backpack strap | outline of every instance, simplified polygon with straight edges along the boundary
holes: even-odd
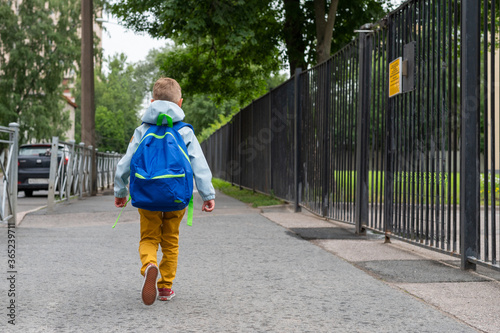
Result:
[[[168,115],[163,113],[159,115],[157,119],[157,126],[161,126],[163,122],[163,119],[166,118],[167,120],[167,126],[169,127],[173,127],[173,123],[172,118]]]
[[[188,226],[192,226],[193,219],[194,205],[193,200],[193,196],[192,196],[188,205],[187,214],[187,224]],[[179,131],[181,128],[186,127],[190,127],[194,134],[194,129],[192,125],[181,121],[178,122],[175,122],[172,127],[174,130]]]
[[[192,195],[188,205],[187,216],[187,224],[188,226],[192,226],[193,219],[194,205],[193,199],[193,195]]]
[[[113,226],[112,227],[112,228],[116,228],[114,227],[116,226],[119,219],[120,218],[123,211],[127,205],[128,203],[131,199],[131,197],[129,193],[129,197],[122,209],[121,209],[119,214]],[[191,199],[192,201],[192,198]]]
[[[179,121],[172,124],[174,125],[171,127],[177,131],[178,131],[182,128],[187,126],[187,127],[191,128],[194,134],[194,129],[192,125],[181,121]]]

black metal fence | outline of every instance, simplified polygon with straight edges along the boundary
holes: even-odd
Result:
[[[478,217],[478,222],[475,226],[477,239],[476,246],[478,259],[498,266],[498,260],[500,256],[500,203],[500,111],[500,87],[499,83],[500,75],[500,69],[499,30],[498,21],[500,17],[500,0],[488,0],[483,2],[481,8],[477,10],[481,13],[479,30],[480,40],[474,42],[481,50],[475,54],[482,54],[477,65],[480,76],[474,88],[479,90],[480,99],[477,103],[479,109],[477,113],[478,122],[477,126],[479,142],[478,146],[479,160],[478,183],[479,191],[477,200],[481,208]]]
[[[500,114],[500,53],[499,46],[500,0],[415,0],[409,1],[367,30],[360,31],[359,37],[327,61],[307,71],[297,71],[294,77],[248,106],[202,144],[215,176],[256,191],[272,194],[329,218],[355,224],[358,234],[367,228],[384,232],[388,238],[396,237],[462,257],[462,269],[475,268],[475,264],[485,264],[498,269],[500,220]]]

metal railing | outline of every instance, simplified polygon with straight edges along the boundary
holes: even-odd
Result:
[[[92,146],[85,147],[84,142],[77,145],[73,140],[68,142],[59,141],[57,137],[53,137],[52,142],[51,165],[49,180],[48,206],[48,210],[53,210],[54,204],[63,201],[67,201],[72,197],[78,196],[79,198],[92,193]],[[116,167],[122,155],[117,153],[107,153],[98,152],[96,148],[97,178],[97,190],[103,190],[110,187],[114,182],[114,176],[116,172]],[[61,158],[58,160],[58,151]],[[58,194],[57,198],[55,195],[56,191]]]
[[[115,152],[96,152],[97,160],[97,189],[102,190],[110,188],[114,183],[114,179],[116,172],[116,168],[119,161],[123,155],[119,154]]]
[[[2,180],[0,191],[0,223],[8,224],[10,226],[16,226],[17,198],[17,175],[19,126],[17,123],[10,123],[8,127],[0,126],[0,144],[7,144],[7,156],[1,155],[0,164],[0,169]]]
[[[499,106],[500,94],[498,82],[500,65],[498,44],[499,33],[497,23],[500,17],[500,6],[498,1],[482,1],[482,7],[476,10],[482,14],[479,19],[477,33],[481,38],[475,42],[474,46],[479,47],[481,56],[479,64],[476,68],[478,78],[474,81],[475,86],[470,88],[480,89],[477,103],[478,109],[477,119],[478,126],[473,130],[477,130],[479,151],[482,161],[477,167],[476,175],[480,176],[476,179],[478,190],[476,194],[481,208],[477,225],[474,229],[476,252],[475,256],[478,260],[497,264],[500,257],[500,224],[499,211],[500,180],[498,176],[500,168],[499,115]]]
[[[500,61],[499,34],[500,4],[495,0],[413,0],[406,3],[367,30],[361,31],[358,38],[327,61],[304,72],[299,71],[289,80],[245,108],[201,145],[215,176],[239,185],[295,202],[296,210],[304,207],[319,215],[355,224],[357,233],[362,234],[366,228],[383,232],[388,239],[395,237],[460,257],[463,269],[474,269],[477,263],[499,269],[500,243],[500,133],[500,116],[498,111],[500,100]],[[401,57],[405,71],[397,69],[395,85],[401,92],[389,98],[390,63]]]
[[[93,146],[86,146],[82,143],[76,145],[74,141],[64,142],[53,136],[51,144],[51,153],[50,170],[48,183],[47,210],[52,211],[56,203],[66,201],[73,197],[81,198],[92,193],[92,166],[95,162],[97,166],[97,190],[104,190],[110,188],[114,183],[114,179],[117,164],[123,155],[113,152],[99,152],[95,149],[96,162],[92,160]],[[7,144],[7,156],[1,153],[0,166],[0,175],[2,181],[0,185],[0,223],[16,225],[18,182],[18,176],[19,124],[11,123],[8,128],[0,126],[0,144]]]
[[[452,254],[460,253],[461,216],[459,203],[464,200],[461,196],[470,194],[459,190],[461,141],[465,133],[459,120],[463,113],[460,89],[463,85],[460,63],[465,58],[459,50],[462,46],[464,29],[460,12],[466,1],[412,1],[404,4],[373,32],[361,35],[366,44],[365,57],[371,72],[366,84],[370,86],[373,98],[368,101],[370,128],[368,141],[369,153],[365,155],[370,161],[370,179],[362,178],[361,182],[369,189],[370,208],[361,219],[367,222],[368,227],[386,232],[387,237],[397,237]],[[389,63],[399,57],[407,61],[408,73],[403,79],[402,93],[389,98]],[[463,253],[464,263],[468,260]]]

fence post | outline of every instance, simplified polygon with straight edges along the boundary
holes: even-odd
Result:
[[[235,126],[234,122],[234,117],[233,117],[230,123],[229,132],[230,139],[229,140],[229,152],[230,156],[229,161],[229,170],[230,182],[234,187],[234,175],[233,166],[235,158],[234,157],[234,126]]]
[[[109,151],[107,151],[106,160],[107,165],[106,174],[107,179],[106,188],[110,188],[111,182],[112,182],[111,177],[111,171],[112,165],[111,160],[111,156]]]
[[[294,85],[294,118],[295,122],[294,131],[294,167],[295,189],[295,212],[301,212],[300,201],[301,203],[301,198],[302,176],[301,178],[302,170],[300,166],[301,153],[300,155],[301,139],[301,121],[300,98],[300,76],[302,71],[300,67],[295,70]]]
[[[89,196],[93,196],[96,195],[97,191],[97,152],[91,144],[89,147],[90,156],[89,154],[89,171],[88,169],[89,175]]]
[[[386,122],[386,169],[384,179],[384,220],[385,242],[390,244],[390,236],[393,230],[393,215],[394,173],[392,160],[394,152],[393,142],[394,106],[394,98],[388,98],[385,120]],[[392,20],[392,16],[389,16],[388,21],[388,34],[387,53],[390,62],[394,57],[394,47],[395,39],[394,24]]]
[[[479,170],[478,137],[478,124],[480,77],[480,10],[481,2],[474,0],[463,0],[461,4],[462,20],[461,75],[462,79],[461,116],[462,136],[460,182],[460,219],[461,269],[466,270],[476,270],[476,264],[468,259],[477,259],[478,245],[479,202],[478,183]]]
[[[9,186],[10,194],[11,210],[12,218],[8,222],[8,227],[15,227],[17,220],[17,207],[18,185],[18,162],[19,140],[19,124],[15,123],[9,123],[9,127],[14,131],[12,135],[12,150],[9,174],[10,172],[10,181]]]
[[[329,131],[330,101],[330,67],[331,62],[330,60],[325,63],[326,68],[324,80],[319,80],[320,84],[320,91],[324,88],[324,96],[319,97],[324,97],[325,105],[324,109],[323,130],[323,150],[322,183],[322,214],[325,218],[328,214],[329,198],[329,187],[328,189],[329,181],[328,177],[329,175],[329,153],[330,149],[329,144],[329,137],[330,139]]]
[[[104,183],[102,170],[103,164],[102,155],[100,158],[98,148],[94,149],[95,153],[93,156],[95,156],[95,160],[94,163],[96,163],[96,183],[95,181],[96,191],[98,192],[102,185]]]
[[[241,122],[242,116],[241,111],[240,109],[239,116],[239,130],[238,149],[238,158],[239,178],[239,182],[238,182],[240,191],[242,188],[242,173],[243,173],[241,169],[242,167],[242,163],[243,163],[241,150],[242,144],[242,120]]]
[[[368,128],[370,105],[370,89],[371,67],[371,40],[364,31],[359,34],[359,82],[358,101],[356,159],[357,163],[356,207],[355,222],[356,234],[361,235],[366,234],[366,225],[368,225],[368,208],[369,204],[368,191],[368,166],[369,162],[368,149]]]
[[[48,187],[47,208],[48,213],[54,211],[55,197],[55,180],[58,167],[58,137],[52,137],[51,154],[50,162],[49,181]]]
[[[71,191],[73,179],[73,167],[75,155],[75,140],[70,140],[69,142],[70,146],[70,150],[69,154],[70,154],[69,160],[67,166],[67,178],[66,187],[67,195],[66,200],[69,201],[71,195]]]
[[[250,123],[251,129],[250,133],[251,131],[250,139],[252,144],[254,144],[256,135],[255,137],[254,127],[255,129],[254,122],[254,100],[252,100],[251,107],[251,115],[250,113],[251,119]],[[251,182],[251,188],[254,194],[255,192],[255,171],[254,173],[255,159],[257,158],[253,158],[250,162],[251,168],[251,174],[250,172],[251,178],[250,176]],[[255,149],[255,146],[250,148]]]
[[[79,143],[80,149],[80,154],[79,173],[79,198],[81,199],[83,196],[84,177],[84,173],[85,157],[85,144],[82,142]]]
[[[272,118],[272,92],[273,92],[272,88],[271,88],[268,93],[269,99],[269,119],[268,117],[270,134],[269,151],[269,193],[272,193],[274,196],[273,176],[273,172],[272,168],[273,164],[273,157],[272,159],[273,151],[272,152],[273,143]]]

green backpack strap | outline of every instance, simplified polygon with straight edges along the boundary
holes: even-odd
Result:
[[[192,226],[193,218],[194,205],[193,200],[193,196],[192,196],[189,202],[188,207],[187,224],[188,226]]]
[[[188,207],[187,224],[188,226],[192,226],[193,218],[194,205],[193,200],[193,196],[192,196],[189,202]],[[166,118],[167,120],[167,126],[172,128],[173,126],[173,121],[171,117],[168,115],[163,113],[158,116],[157,121],[157,126],[161,126],[163,122],[163,119]]]
[[[157,119],[157,126],[161,126],[163,122],[163,119],[166,118],[167,120],[167,126],[169,127],[173,127],[173,121],[171,117],[168,115],[163,113],[159,115]]]
[[[131,199],[131,198],[130,194],[129,197],[125,205],[126,206],[123,206],[113,226],[112,227],[112,228],[116,228],[114,227],[116,226],[119,219],[120,218],[123,211],[128,203]]]

